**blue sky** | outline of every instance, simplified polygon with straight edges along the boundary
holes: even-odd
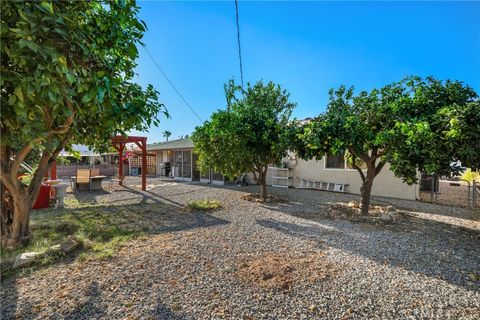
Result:
[[[299,103],[293,115],[298,118],[314,116],[325,110],[329,88],[341,85],[353,85],[358,90],[368,90],[398,80],[407,75],[434,76],[441,79],[454,79],[463,81],[480,93],[480,2],[255,2],[239,1],[239,8],[242,54],[245,80],[253,83],[261,79],[278,83],[291,93],[291,100]],[[233,77],[240,81],[235,19],[235,5],[233,0],[222,2],[184,2],[140,1],[141,10],[140,15],[149,28],[143,39],[151,54],[202,119],[207,120],[212,112],[225,107],[223,84]],[[140,48],[140,56],[136,81],[143,85],[153,84],[160,93],[160,98],[171,114],[171,119],[162,118],[160,127],[150,129],[150,133],[131,133],[147,135],[149,142],[163,141],[162,132],[167,129],[173,133],[171,139],[191,133],[201,122],[188,108],[156,67],[144,49]]]

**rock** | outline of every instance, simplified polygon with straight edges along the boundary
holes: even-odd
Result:
[[[387,206],[386,208],[386,212],[388,213],[392,213],[397,212],[397,209],[393,206]]]
[[[79,243],[75,238],[70,236],[60,245],[60,250],[63,254],[67,254],[71,252],[76,249],[79,245]]]
[[[20,268],[27,266],[33,263],[36,259],[41,257],[45,253],[35,252],[26,252],[28,253],[24,253],[17,255],[14,262],[12,267],[13,269]]]
[[[348,203],[348,207],[353,208],[358,208],[360,207],[358,202],[356,201],[351,201]]]
[[[309,310],[312,312],[316,311],[317,308],[316,305],[312,304],[309,306]]]
[[[469,273],[468,275],[468,279],[471,281],[475,282],[480,279],[475,273]]]
[[[87,239],[86,238],[83,242],[83,244],[82,244],[84,249],[88,249],[87,250],[92,248],[93,246],[93,242],[91,240]]]
[[[403,216],[398,212],[397,211],[388,213],[387,212],[388,216],[390,216],[393,221],[395,221],[402,220]]]
[[[0,261],[0,273],[3,273],[9,270],[13,267],[15,260],[15,258],[10,258],[8,259],[4,259]]]
[[[391,222],[393,221],[393,217],[389,214],[384,214],[380,215],[379,219],[384,222]]]
[[[55,254],[60,252],[61,249],[61,245],[59,244],[55,245],[54,245],[50,247],[49,247],[46,253],[49,255]]]

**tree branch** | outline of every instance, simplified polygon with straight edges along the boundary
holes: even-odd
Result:
[[[76,113],[77,112],[73,111],[72,115],[68,117],[67,118],[65,122],[60,127],[53,129],[51,129],[48,133],[49,135],[56,134],[60,134],[67,133],[74,120]]]
[[[46,173],[49,169],[51,165],[60,152],[63,150],[70,140],[72,136],[72,132],[69,132],[63,139],[52,153],[44,153],[41,158],[37,169],[34,173],[29,187],[29,197],[36,196],[36,191],[40,186]]]
[[[375,169],[375,176],[377,176],[385,165],[386,164],[386,160],[381,160],[377,167]]]
[[[352,167],[358,171],[360,175],[363,182],[364,182],[366,178],[365,175],[360,167],[358,167],[355,161],[356,160],[355,157],[357,157],[353,148],[348,148],[349,151],[352,155],[353,159],[352,163]]]

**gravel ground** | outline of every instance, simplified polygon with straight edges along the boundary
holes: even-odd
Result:
[[[76,199],[81,202],[95,202],[107,206],[143,205],[155,212],[148,235],[130,242],[109,260],[83,262],[71,261],[25,275],[2,280],[1,309],[2,319],[20,318],[27,319],[279,319],[480,319],[480,282],[470,278],[480,274],[480,230],[479,213],[465,209],[418,202],[376,198],[375,202],[392,204],[408,212],[406,218],[393,224],[383,225],[350,222],[344,219],[329,218],[327,214],[328,204],[358,199],[356,196],[309,190],[282,189],[270,188],[271,193],[289,201],[265,204],[241,200],[244,194],[257,191],[256,187],[216,187],[199,184],[177,183],[159,179],[149,179],[146,193],[139,191],[139,178],[127,180],[128,187],[104,192],[70,194],[68,200]],[[285,289],[247,281],[255,276],[239,276],[239,270],[251,270],[264,259],[270,264],[280,260],[283,274],[287,273],[292,285]],[[187,202],[199,199],[219,199],[223,209],[208,213],[186,212]],[[312,276],[294,269],[310,263],[308,271]],[[264,276],[263,281],[269,281],[275,275]]]

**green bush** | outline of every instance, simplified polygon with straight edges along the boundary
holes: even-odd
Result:
[[[188,208],[192,210],[209,211],[215,210],[221,207],[221,203],[217,200],[213,200],[205,199],[203,200],[199,200],[188,203]]]

